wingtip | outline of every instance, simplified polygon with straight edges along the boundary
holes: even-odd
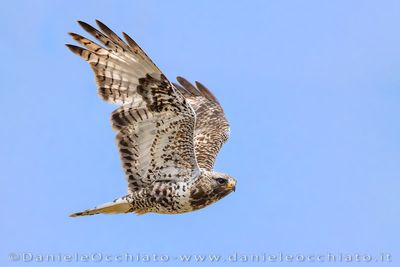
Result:
[[[182,85],[186,84],[192,86],[193,86],[187,79],[181,76],[177,76],[176,78],[178,82]]]
[[[220,105],[219,101],[218,100],[212,92],[205,86],[201,83],[197,81],[195,81],[195,84],[196,86],[203,96],[207,98],[207,99],[216,103],[219,105]]]
[[[137,41],[132,40],[134,39],[130,37],[126,32],[122,32],[122,34],[125,39],[128,43],[133,48],[137,47],[139,45],[135,42]]]
[[[82,26],[83,24],[87,24],[87,23],[81,20],[77,20],[77,23]]]
[[[107,34],[108,33],[113,33],[113,31],[106,25],[102,22],[100,20],[96,19],[95,21],[98,26],[101,30]]]
[[[187,87],[184,85],[191,85],[191,84],[188,80],[181,76],[177,76],[176,79],[178,82],[178,83],[184,87]]]
[[[198,81],[195,81],[195,85],[198,87],[206,87]]]
[[[69,35],[75,40],[80,37],[82,37],[78,34],[73,32],[68,32]]]
[[[194,96],[200,96],[201,94],[199,90],[192,84],[186,79],[180,76],[177,76],[176,78],[180,85],[185,89],[191,94]]]
[[[181,83],[181,81],[185,81],[186,79],[181,76],[177,76],[176,79],[177,81]]]
[[[93,27],[89,24],[83,21],[79,20],[77,21],[80,26],[85,30],[89,32],[93,30]]]
[[[83,48],[75,45],[69,44],[65,44],[68,49],[72,52],[77,55],[82,56],[82,54],[84,50]]]
[[[95,19],[96,24],[100,26],[101,25],[106,25],[98,19]]]

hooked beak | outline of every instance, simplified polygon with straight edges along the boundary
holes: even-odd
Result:
[[[235,191],[236,187],[236,182],[232,180],[233,181],[229,181],[226,186],[228,190],[230,190]]]

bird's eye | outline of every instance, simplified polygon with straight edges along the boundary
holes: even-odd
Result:
[[[221,178],[217,178],[216,181],[220,184],[224,184],[228,181],[225,179]]]

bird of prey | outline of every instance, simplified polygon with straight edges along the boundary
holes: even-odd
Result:
[[[219,102],[207,88],[197,81],[194,86],[182,77],[176,77],[179,84],[171,83],[133,39],[123,32],[124,41],[104,24],[96,20],[99,30],[82,21],[78,21],[81,27],[96,39],[97,43],[75,33],[69,33],[82,47],[69,44],[66,47],[89,63],[94,73],[99,96],[104,100],[119,106],[111,115],[112,128],[116,133],[116,141],[128,185],[128,194],[115,200],[84,211],[71,214],[72,217],[99,214],[130,213],[143,214],[147,213],[176,214],[197,210],[216,202],[235,190],[236,180],[229,175],[212,170],[217,154],[229,135],[229,125]]]

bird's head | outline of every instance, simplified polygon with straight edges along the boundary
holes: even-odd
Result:
[[[233,191],[235,191],[236,187],[236,180],[232,177],[226,174],[218,173],[215,174],[217,175],[212,176],[211,183],[212,193],[218,196],[220,198],[219,199],[225,196]]]
[[[215,202],[221,199],[236,189],[236,180],[232,177],[226,174],[214,172],[210,172],[207,174],[202,176],[197,184],[192,188],[191,195],[191,202],[195,210],[196,209],[202,208]]]

